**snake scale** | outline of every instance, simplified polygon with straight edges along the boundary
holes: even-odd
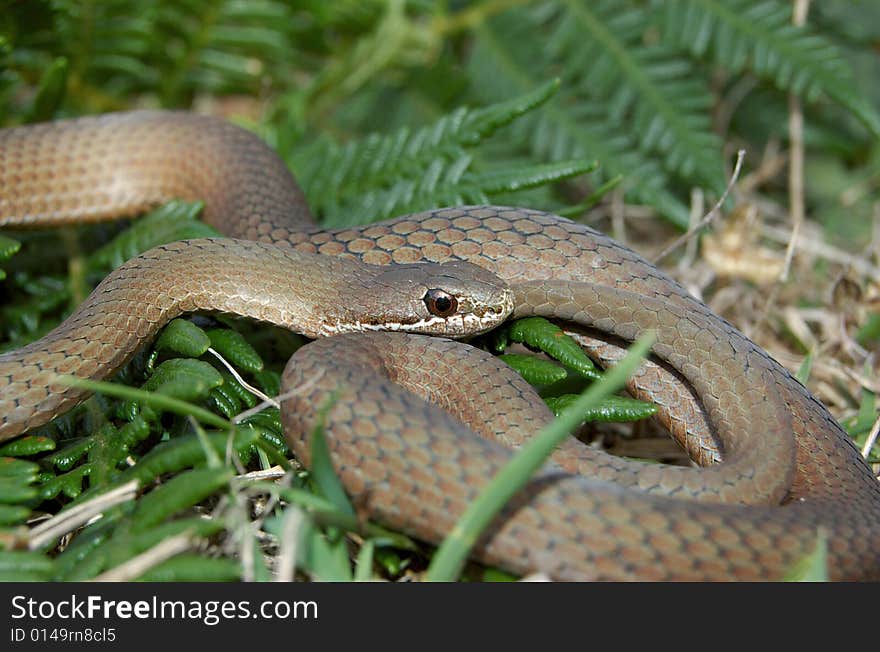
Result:
[[[53,419],[85,396],[52,383],[56,373],[106,379],[173,316],[190,311],[220,311],[273,322],[318,339],[297,351],[284,372],[283,422],[292,449],[307,465],[316,407],[338,393],[325,425],[333,461],[350,496],[374,519],[425,541],[438,542],[516,447],[552,418],[530,387],[495,357],[438,334],[459,337],[490,328],[509,316],[539,315],[558,321],[602,365],[614,364],[628,343],[650,328],[658,334],[651,355],[627,386],[631,394],[657,403],[661,422],[704,469],[637,464],[569,441],[509,504],[475,546],[474,558],[522,574],[539,571],[559,580],[777,580],[815,547],[820,530],[828,535],[830,573],[834,579],[880,579],[880,484],[840,426],[811,394],[765,352],[639,255],[590,228],[541,211],[493,206],[447,207],[358,228],[327,231],[314,224],[302,193],[281,159],[259,138],[222,120],[183,112],[137,111],[0,130],[0,225],[20,228],[133,216],[171,197],[205,200],[204,218],[230,238],[183,241],[151,249],[112,272],[65,322],[37,342],[0,356],[0,441]]]

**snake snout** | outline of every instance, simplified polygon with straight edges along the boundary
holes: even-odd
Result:
[[[499,325],[512,313],[514,306],[514,296],[506,282],[488,270],[466,262],[459,261],[440,264],[413,265],[418,269],[419,283],[425,287],[422,303],[427,312],[423,311],[420,305],[415,312],[420,316],[403,330],[411,332],[441,335],[455,338],[466,337],[485,332]]]
[[[356,318],[336,317],[333,322],[324,324],[320,332],[328,335],[346,332],[369,331],[396,331],[462,338],[483,333],[499,325],[514,311],[514,295],[506,282],[488,271],[468,263],[456,262],[443,264],[423,263],[389,266],[381,269],[370,280],[371,293],[366,294],[362,292],[341,304],[356,307]]]

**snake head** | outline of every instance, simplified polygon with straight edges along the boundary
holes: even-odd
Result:
[[[485,332],[499,325],[512,313],[514,305],[513,293],[506,282],[487,270],[467,262],[456,261],[444,263],[420,263],[379,267],[369,283],[370,290],[349,298],[346,303],[358,319],[336,319],[334,324],[325,329],[326,334],[357,331],[396,331],[464,338]]]

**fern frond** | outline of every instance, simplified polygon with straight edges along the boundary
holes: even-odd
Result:
[[[660,22],[665,39],[700,57],[707,57],[736,74],[748,69],[782,89],[814,101],[822,92],[851,111],[880,139],[880,117],[858,90],[852,71],[839,50],[827,39],[806,27],[795,27],[791,21],[791,3],[778,0],[654,0],[653,4],[660,13]]]
[[[578,157],[596,158],[600,163],[598,174],[601,182],[622,174],[625,178],[624,187],[630,200],[655,206],[663,214],[679,225],[687,225],[688,210],[670,190],[671,178],[655,160],[639,148],[637,141],[621,122],[610,118],[603,104],[594,100],[564,78],[557,98],[534,113],[524,116],[511,126],[512,140],[523,145],[542,158],[553,160]],[[536,34],[542,34],[542,27],[532,14],[521,10],[507,12],[477,29],[473,51],[468,62],[468,72],[475,81],[475,89],[485,98],[517,94],[540,83],[546,70],[553,66]]]
[[[58,47],[64,50],[56,53],[70,56],[72,83],[80,84],[99,79],[106,81],[108,92],[125,93],[154,85],[159,79],[158,70],[150,64],[152,51],[152,31],[155,26],[156,7],[145,7],[143,11],[135,12],[128,11],[129,4],[123,0],[110,0],[100,3],[85,3],[74,0],[58,0],[52,7],[52,30]]]
[[[414,131],[404,127],[391,134],[372,133],[361,139],[339,146],[328,140],[314,142],[311,146],[287,153],[301,181],[310,191],[310,196],[320,197],[331,193],[346,192],[343,184],[354,192],[387,183],[402,171],[421,169],[439,156],[447,160],[459,158],[467,147],[473,146],[490,136],[499,128],[546,102],[559,86],[556,82],[535,85],[536,89],[510,100],[474,110],[459,107],[431,124]]]
[[[43,74],[39,83],[36,95],[31,103],[31,107],[24,120],[29,123],[49,120],[53,117],[63,101],[65,94],[69,65],[66,57],[57,57]]]
[[[575,86],[583,96],[600,105],[610,120],[621,123],[627,120],[642,150],[663,155],[666,169],[685,178],[693,178],[716,191],[722,188],[724,176],[720,157],[721,141],[712,131],[709,110],[713,102],[706,81],[695,69],[692,63],[662,42],[646,43],[645,35],[650,26],[650,14],[639,7],[628,8],[613,0],[594,3],[564,0],[539,19],[549,34],[548,43],[552,44],[552,62],[563,69],[563,79]]]
[[[200,202],[190,203],[174,200],[155,209],[89,256],[87,263],[89,269],[93,271],[114,269],[126,261],[155,246],[184,239],[211,237],[218,235],[217,231],[208,225],[198,220],[203,206]]]
[[[468,152],[502,126],[518,119],[547,101],[559,85],[554,80],[511,100],[476,109],[459,108],[426,127],[413,131],[405,127],[389,134],[372,134],[342,146],[325,139],[292,152],[292,165],[305,189],[311,206],[328,226],[348,226],[433,207],[488,202],[490,195],[543,185],[591,171],[595,166],[594,162],[580,159],[494,170],[475,169],[473,155]]]
[[[108,110],[122,105],[122,98],[140,92],[156,93],[164,106],[177,106],[191,102],[198,92],[229,93],[247,93],[255,97],[290,77],[295,63],[301,61],[295,36],[298,22],[291,4],[277,0],[257,0],[253,2],[192,0],[181,1],[161,0],[141,6],[134,12],[130,0],[107,0],[100,2],[79,2],[75,0],[59,0],[20,9],[12,14],[12,20],[28,28],[12,35],[18,65],[32,77],[40,73],[52,59],[62,56],[70,60],[70,83],[77,101],[93,109]]]
[[[4,35],[0,33],[0,121],[5,122],[7,114],[10,110],[11,101],[15,91],[21,82],[20,74],[11,68],[11,61],[12,47],[8,38]]]
[[[156,22],[158,29],[171,36],[160,59],[163,70],[160,94],[164,105],[175,105],[190,98],[195,91],[260,93],[267,81],[273,83],[289,74],[294,61],[298,60],[294,30],[297,23],[293,10],[288,3],[275,0],[204,2],[191,0],[187,2],[166,1],[161,3]]]

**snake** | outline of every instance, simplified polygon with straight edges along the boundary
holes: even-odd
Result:
[[[295,457],[309,466],[313,429],[322,422],[334,467],[352,500],[370,519],[432,545],[442,541],[472,501],[524,443],[554,418],[532,387],[497,357],[465,341],[511,318],[541,316],[560,324],[603,368],[617,363],[630,343],[649,330],[656,335],[649,355],[626,385],[630,395],[656,403],[658,420],[696,463],[692,468],[622,459],[569,438],[508,503],[474,544],[472,559],[521,575],[539,572],[554,580],[780,580],[825,540],[829,577],[836,580],[880,580],[880,483],[847,434],[818,400],[770,355],[639,254],[586,225],[538,210],[499,206],[456,206],[425,211],[359,227],[326,229],[316,224],[300,187],[282,159],[259,136],[222,119],[184,111],[140,110],[0,129],[0,227],[31,228],[132,217],[172,198],[204,201],[203,218],[224,236],[161,244],[112,271],[59,327],[24,347],[0,355],[0,440],[10,439],[48,422],[86,398],[88,393],[56,382],[59,374],[108,379],[172,318],[191,312],[229,313],[279,325],[315,339],[293,354],[282,375],[282,424]]]

